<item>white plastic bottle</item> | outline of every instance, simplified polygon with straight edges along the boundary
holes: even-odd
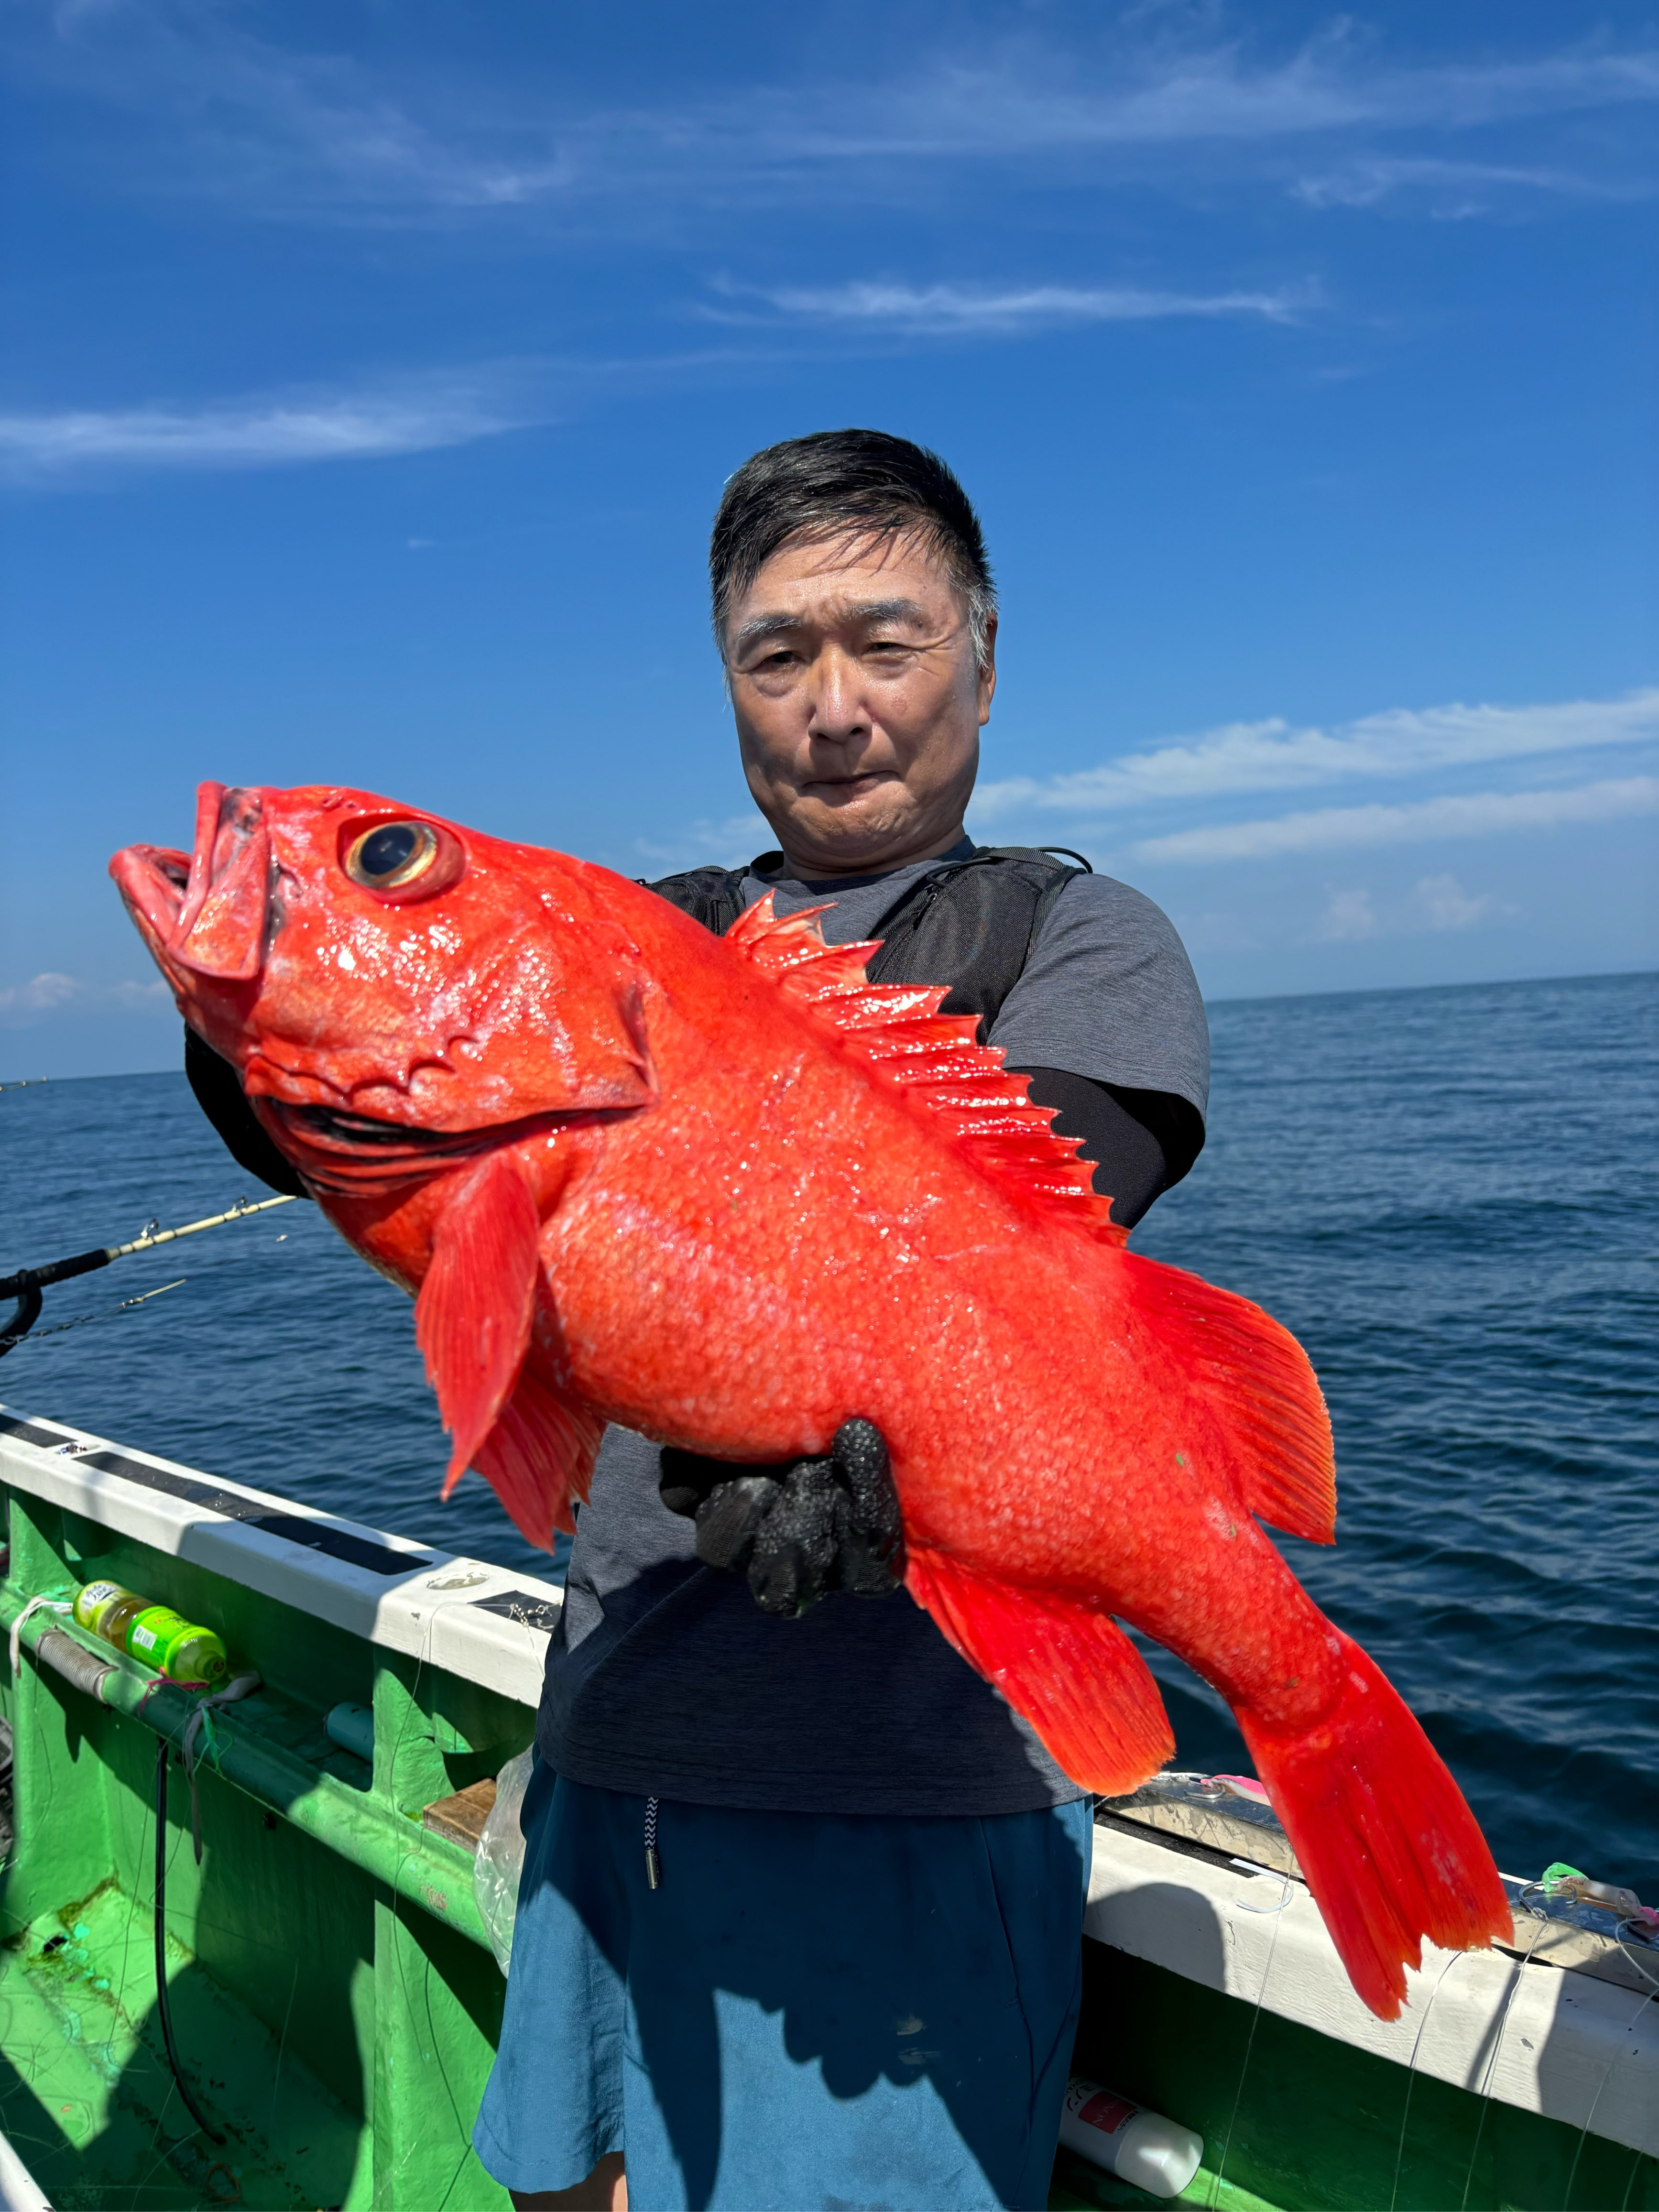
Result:
[[[1203,2139],[1189,2129],[1119,2096],[1084,2078],[1070,2078],[1060,2122],[1060,2140],[1063,2145],[1139,2189],[1164,2199],[1175,2197],[1189,2184],[1202,2161]]]

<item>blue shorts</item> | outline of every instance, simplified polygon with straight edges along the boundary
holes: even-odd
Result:
[[[518,2191],[556,2191],[580,2182],[606,2152],[624,2151],[632,2212],[672,2208],[891,2208],[891,2212],[1045,2206],[1080,1994],[1081,1923],[1092,1832],[1088,1802],[995,1817],[886,1818],[732,1810],[664,1801],[659,1813],[659,1887],[647,1886],[644,1798],[572,1783],[538,1762],[524,1802],[526,1853],[500,2050],[474,2132],[477,2154],[492,2176]]]

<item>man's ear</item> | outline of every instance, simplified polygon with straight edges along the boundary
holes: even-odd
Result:
[[[994,611],[987,617],[985,646],[977,672],[978,720],[982,728],[988,721],[996,684],[995,650],[998,629],[998,615]]]

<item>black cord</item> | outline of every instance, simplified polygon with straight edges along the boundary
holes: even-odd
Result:
[[[155,1850],[154,1892],[155,1959],[157,2005],[167,2060],[184,2104],[198,2127],[213,2142],[222,2144],[227,2139],[204,2115],[181,2072],[171,2020],[165,1955],[165,1908],[167,1826],[167,1796],[168,1740],[164,1735],[158,1740],[155,1778]]]

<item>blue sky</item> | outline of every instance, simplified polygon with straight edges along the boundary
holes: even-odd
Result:
[[[0,1074],[21,1077],[176,1065],[176,1028],[103,872],[118,844],[187,840],[195,781],[352,781],[642,875],[758,849],[705,627],[705,531],[723,478],[757,446],[821,426],[873,422],[938,446],[981,505],[1005,599],[1001,681],[974,828],[987,839],[1074,845],[1166,906],[1216,997],[1591,971],[1658,964],[1659,656],[1654,651],[1656,370],[1652,289],[1659,27],[1633,8],[1386,5],[1362,14],[1200,5],[458,6],[12,0],[0,13],[9,94],[0,472],[6,558]]]

